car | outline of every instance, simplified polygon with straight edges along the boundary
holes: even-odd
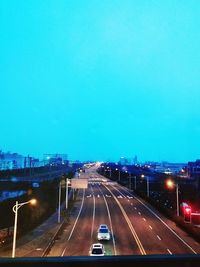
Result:
[[[105,254],[105,249],[103,245],[104,244],[98,243],[94,243],[96,244],[92,244],[92,246],[90,248],[89,255],[92,256],[104,256]]]
[[[100,226],[97,232],[97,239],[100,240],[110,240],[111,237],[110,232],[107,226],[108,225],[100,225]]]

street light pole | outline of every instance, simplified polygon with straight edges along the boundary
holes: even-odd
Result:
[[[131,191],[131,173],[129,173],[129,188]]]
[[[135,181],[134,188],[136,191],[136,176],[134,176]]]
[[[19,205],[17,200],[16,203],[14,207],[13,206],[13,211],[15,214],[14,226],[13,241],[12,256],[12,258],[15,258],[16,240],[17,226],[18,213]]]
[[[147,197],[149,198],[150,193],[149,188],[149,177],[147,175]]]
[[[176,211],[178,217],[180,215],[179,208],[179,184],[176,182],[175,184],[170,178],[169,181],[168,179],[166,183],[168,187],[168,188],[172,188],[176,187]]]
[[[179,210],[179,186],[177,182],[176,185],[176,195],[177,209],[177,216],[179,216],[180,215]]]
[[[13,207],[13,211],[15,214],[14,226],[13,239],[12,255],[12,258],[15,258],[16,245],[16,241],[17,227],[18,213],[18,209],[23,206],[23,205],[28,204],[30,203],[34,205],[36,203],[36,199],[31,199],[33,200],[30,200],[26,202],[22,203],[18,203],[18,201],[16,201],[16,203]]]
[[[119,168],[118,180],[120,183],[121,175],[120,170]]]
[[[61,180],[59,183],[59,189],[58,202],[58,223],[60,223],[60,219],[61,215],[60,217],[61,209]]]
[[[68,178],[66,178],[66,211],[68,208]]]

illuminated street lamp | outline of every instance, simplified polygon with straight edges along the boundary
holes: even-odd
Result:
[[[173,183],[175,182],[170,179],[169,178],[166,182],[166,184],[169,189],[174,189],[172,188],[176,187],[176,204],[177,216],[181,215],[180,214],[179,209],[179,187],[178,183]]]
[[[146,176],[147,188],[147,196],[148,198],[150,194],[149,185],[149,178],[150,177]],[[143,174],[142,173],[141,178],[145,178],[145,175]]]
[[[70,183],[70,181],[67,177],[66,179],[66,183],[65,181],[66,188],[65,192],[66,190],[66,211],[68,207],[68,190]]]
[[[36,199],[32,199],[26,202],[20,203],[19,204],[17,200],[16,203],[13,207],[13,211],[15,214],[14,226],[13,241],[12,254],[12,258],[15,258],[16,242],[17,226],[18,213],[18,209],[24,205],[31,203],[29,204],[34,205],[38,202],[37,201]]]

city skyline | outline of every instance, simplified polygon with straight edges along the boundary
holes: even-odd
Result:
[[[200,98],[200,62],[199,58],[200,36],[199,30],[200,20],[200,3],[196,1],[170,1],[164,2],[152,1],[117,1],[113,2],[99,1],[42,1],[19,1],[1,1],[0,22],[2,26],[0,49],[1,118],[0,147],[5,151],[16,151],[20,154],[26,155],[30,154],[39,158],[45,153],[67,153],[71,159],[87,160],[116,161],[122,156],[129,158],[138,155],[139,161],[158,161],[181,162],[194,161],[199,158],[200,144],[199,138],[200,130],[200,110],[197,103]]]

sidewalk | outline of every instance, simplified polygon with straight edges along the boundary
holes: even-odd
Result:
[[[16,257],[22,257],[33,256],[42,257],[48,245],[58,232],[64,222],[66,222],[69,218],[70,212],[65,210],[65,203],[62,203],[61,208],[61,222],[62,223],[58,224],[58,213],[57,211],[43,223],[33,230],[17,240],[16,251]],[[8,246],[0,248],[0,257],[11,257],[12,255],[12,243],[8,245]],[[70,190],[69,195],[69,200],[71,200],[72,196],[72,190]]]

